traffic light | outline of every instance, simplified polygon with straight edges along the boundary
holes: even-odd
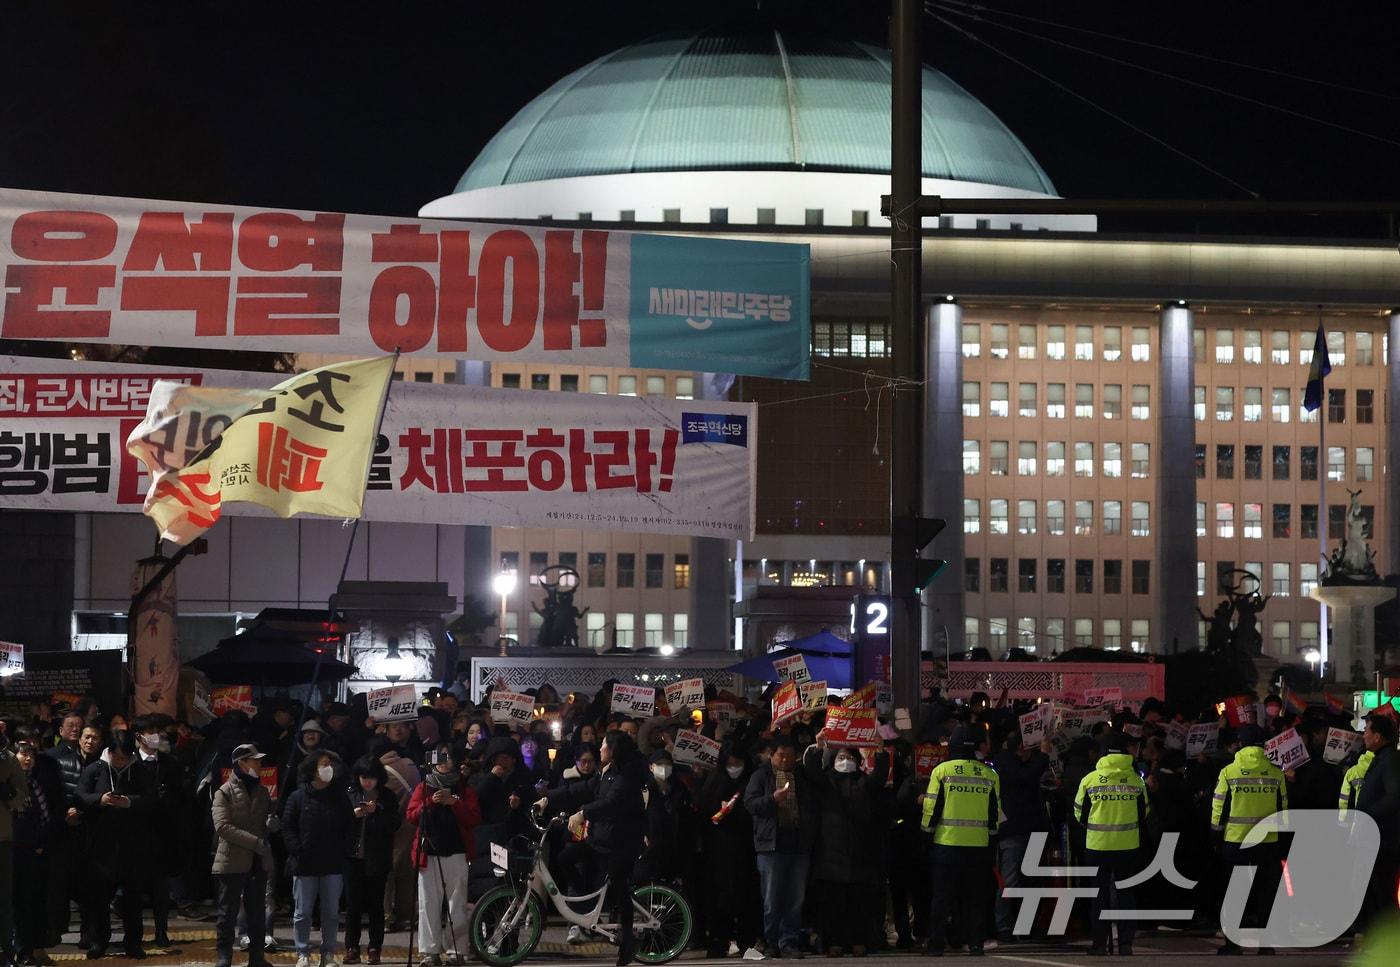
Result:
[[[946,560],[926,559],[919,556],[923,551],[946,526],[946,521],[938,518],[915,517],[909,520],[906,525],[910,528],[915,559],[914,568],[914,593],[922,593],[947,564]]]

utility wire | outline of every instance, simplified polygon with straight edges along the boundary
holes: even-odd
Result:
[[[971,40],[984,46],[1049,84],[1111,118],[1164,148],[1226,182],[1238,190],[1254,198],[1261,197],[1258,193],[1175,145],[1155,135],[1129,120],[1017,58],[961,26],[926,8],[926,13]]]
[[[945,12],[964,17],[1056,46],[1061,47],[1164,78],[1291,116],[1392,146],[1400,147],[1400,141],[1312,115],[1257,98],[1223,89],[1204,82],[1174,74],[1077,45],[988,19],[960,9],[945,6],[940,8]],[[926,6],[926,13],[937,16]]]
[[[1320,78],[1304,76],[1276,69],[1236,61],[1184,49],[1177,48],[1013,12],[963,0],[938,0],[939,3],[997,15],[1138,46],[1235,68],[1283,78],[1291,81],[1312,84],[1341,91],[1393,101],[1400,101],[1400,96],[1325,80]]]

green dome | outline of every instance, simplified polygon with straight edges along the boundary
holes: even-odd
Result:
[[[887,173],[890,165],[890,63],[887,51],[859,43],[770,32],[659,37],[615,51],[564,77],[524,107],[491,140],[461,178],[455,191],[590,175],[697,170],[792,170]],[[941,72],[923,68],[923,176],[987,184],[1054,195],[1054,186],[1021,141],[986,107]]]

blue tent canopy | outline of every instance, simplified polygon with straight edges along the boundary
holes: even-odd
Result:
[[[844,689],[853,688],[853,645],[826,630],[813,635],[782,643],[784,647],[760,656],[729,666],[728,670],[756,680],[775,682],[780,678],[774,666],[774,661],[799,654],[803,656],[813,680],[826,680],[829,688]]]

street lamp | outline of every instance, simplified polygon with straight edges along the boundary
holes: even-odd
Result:
[[[402,676],[405,663],[400,653],[398,637],[389,637],[387,644],[385,657],[381,665],[382,674],[386,681],[396,684]]]
[[[509,596],[515,589],[517,582],[516,572],[509,570],[503,570],[493,578],[493,590],[501,597],[501,607],[499,619],[500,631],[500,637],[503,641],[507,637],[506,618]],[[502,642],[501,651],[502,656],[506,655],[506,645]]]
[[[1312,673],[1316,674],[1317,670],[1317,666],[1321,656],[1320,651],[1316,648],[1308,648],[1303,652],[1303,656],[1309,665]]]

